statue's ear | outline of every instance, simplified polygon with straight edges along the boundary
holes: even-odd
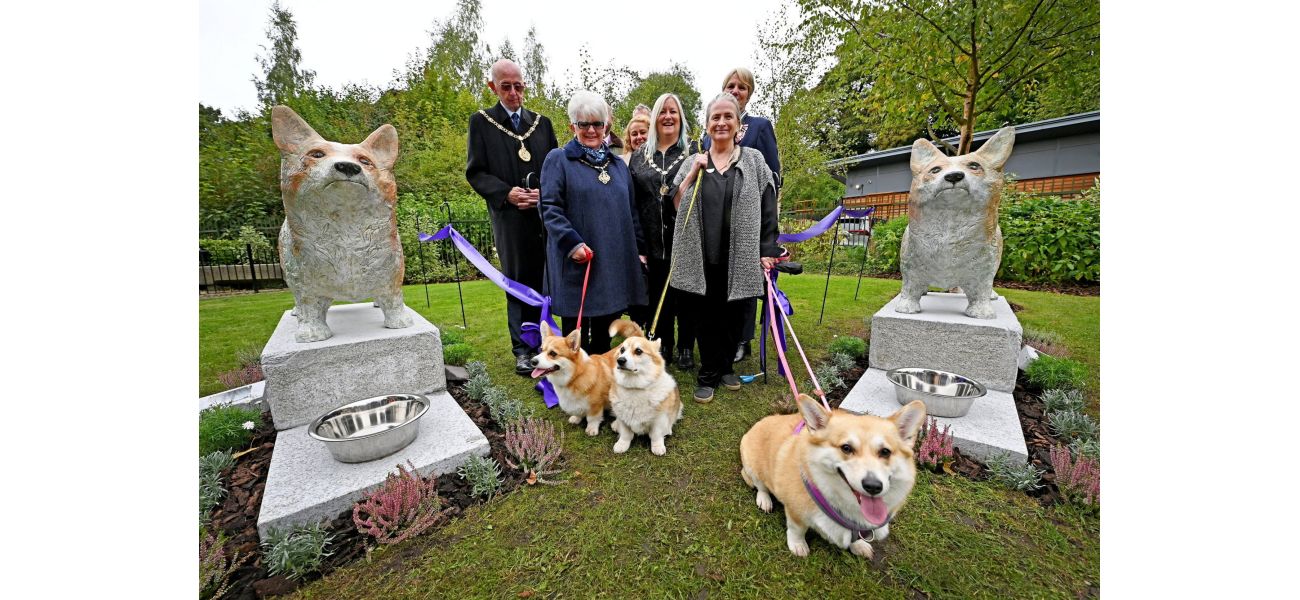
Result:
[[[974,153],[980,156],[982,162],[987,169],[1001,170],[1012,152],[1015,134],[1014,127],[1009,126],[1002,128],[991,138],[981,146],[981,148]]]
[[[367,137],[361,145],[370,148],[377,166],[383,170],[391,170],[398,155],[398,137],[395,128],[389,124],[384,124]]]
[[[917,175],[928,165],[943,154],[934,144],[923,138],[916,140],[913,145],[910,164],[913,175]]]
[[[287,106],[279,105],[272,108],[272,132],[274,143],[285,154],[301,154],[307,145],[319,141],[323,141],[322,137],[316,132],[297,114]]]

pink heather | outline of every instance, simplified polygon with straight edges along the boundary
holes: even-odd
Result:
[[[951,425],[946,425],[940,431],[934,417],[929,417],[922,429],[922,440],[918,454],[918,461],[923,464],[937,466],[954,455],[953,439],[950,433]]]
[[[1083,504],[1096,504],[1099,498],[1099,463],[1086,456],[1079,456],[1076,460],[1072,459],[1070,452],[1066,447],[1056,446],[1050,450],[1050,458],[1055,474],[1055,481],[1062,494],[1070,499],[1081,500]]]
[[[514,457],[514,462],[508,456],[506,461],[509,466],[527,472],[536,473],[538,482],[549,483],[541,476],[559,473],[560,469],[549,469],[561,453],[564,435],[561,430],[558,440],[554,426],[544,419],[528,417],[518,422],[507,425],[504,442],[510,455]]]
[[[414,474],[414,465],[411,471],[399,464],[397,474],[389,474],[384,483],[355,505],[353,511],[353,520],[359,532],[375,537],[382,544],[393,544],[417,535],[438,522],[446,512],[440,511],[441,501],[436,492],[436,480],[432,478],[425,480]]]

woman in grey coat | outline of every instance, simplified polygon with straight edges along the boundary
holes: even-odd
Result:
[[[708,103],[704,128],[712,144],[708,151],[696,155],[676,174],[674,202],[678,211],[674,239],[671,287],[683,291],[685,308],[694,314],[701,359],[694,399],[699,402],[709,402],[719,384],[735,391],[741,387],[740,379],[733,373],[732,360],[744,325],[746,300],[764,295],[764,269],[772,267],[780,253],[778,243],[778,212],[774,178],[760,151],[739,146],[734,140],[739,128],[740,103],[730,94],[722,93]]]

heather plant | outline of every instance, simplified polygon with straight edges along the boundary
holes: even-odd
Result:
[[[838,372],[843,373],[856,366],[856,360],[850,355],[839,352],[833,352],[828,358],[826,362],[834,367]]]
[[[1050,451],[1050,458],[1055,474],[1055,482],[1064,497],[1069,501],[1084,505],[1093,505],[1099,501],[1099,462],[1087,456],[1072,457],[1069,450],[1060,446],[1055,446]]]
[[[231,405],[225,405],[206,409],[200,413],[199,428],[199,455],[207,455],[216,451],[241,449],[249,444],[253,437],[255,429],[262,425],[262,411],[256,408]],[[253,429],[246,428],[245,423],[253,423]]]
[[[1077,456],[1085,456],[1098,461],[1100,457],[1099,440],[1095,439],[1086,439],[1080,438],[1072,441],[1069,445],[1070,450]]]
[[[855,360],[865,355],[867,350],[867,343],[861,338],[853,336],[839,336],[832,341],[829,347],[829,352],[833,354],[839,353],[847,355]]]
[[[557,482],[545,480],[544,476],[558,474],[563,469],[551,468],[562,451],[564,437],[563,430],[557,439],[555,427],[543,418],[528,417],[507,425],[504,439],[506,447],[513,461],[507,456],[506,461],[509,466],[529,474],[528,479],[529,484],[537,483],[552,484]]]
[[[432,478],[425,480],[418,476],[412,463],[410,471],[398,463],[398,472],[389,474],[381,486],[368,494],[353,507],[353,521],[359,532],[374,537],[380,544],[394,544],[418,535],[439,522],[446,514],[436,490],[436,480]]]
[[[469,359],[472,354],[474,349],[472,345],[465,343],[448,344],[443,346],[444,363],[450,365],[463,365]]]
[[[301,579],[310,573],[318,571],[324,559],[333,553],[325,550],[334,536],[326,532],[322,524],[318,523],[309,526],[286,529],[270,529],[262,543],[263,551],[269,573],[273,575],[284,575],[292,579]]]
[[[490,379],[484,371],[484,373],[472,374],[470,378],[465,385],[465,392],[470,399],[476,401],[483,401],[486,393],[492,386]]]
[[[500,471],[500,466],[494,458],[473,455],[457,469],[457,474],[471,484],[471,494],[475,496],[491,497],[499,490],[503,482]]]
[[[1044,405],[1044,412],[1048,414],[1060,411],[1082,411],[1085,406],[1083,394],[1080,390],[1048,389],[1043,392],[1040,397]]]
[[[1097,425],[1090,416],[1080,411],[1069,410],[1048,413],[1048,424],[1053,433],[1058,437],[1068,441],[1079,440],[1096,440],[1098,433]]]
[[[470,378],[479,376],[488,377],[486,365],[481,361],[471,361],[466,363],[465,367]]]
[[[228,389],[239,387],[263,380],[264,376],[260,362],[260,349],[256,347],[242,348],[235,353],[239,365],[236,369],[219,374],[217,379]]]
[[[814,372],[819,383],[823,391],[830,392],[846,386],[844,382],[839,376],[839,371],[833,364],[827,363],[822,363],[815,368]]]
[[[483,395],[482,401],[488,408],[493,419],[500,425],[504,425],[517,421],[528,414],[528,410],[519,399],[511,396],[507,390],[498,386],[492,386]]]
[[[199,564],[200,590],[199,597],[203,600],[217,599],[228,591],[230,575],[250,559],[252,554],[241,556],[237,550],[231,554],[226,546],[227,540],[223,535],[214,536],[201,527],[199,538]]]
[[[1044,471],[1040,470],[1029,463],[1016,458],[1005,452],[991,455],[987,460],[986,465],[992,478],[1006,486],[1019,491],[1029,491],[1043,487],[1039,482]]]
[[[1025,370],[1025,376],[1028,381],[1041,389],[1081,389],[1085,387],[1087,379],[1087,370],[1084,365],[1071,359],[1056,357],[1049,355],[1041,355],[1038,359],[1030,363]]]
[[[917,457],[917,461],[925,465],[937,467],[950,460],[954,455],[954,443],[950,425],[945,425],[941,431],[934,417],[929,417],[923,426],[920,435],[921,439]]]

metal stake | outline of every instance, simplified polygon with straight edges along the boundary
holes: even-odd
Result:
[[[863,274],[868,251],[872,228],[871,223],[872,223],[870,215],[867,219],[868,226],[867,231],[867,241],[863,247],[863,256],[861,260],[854,300],[857,301]]]
[[[458,252],[453,249],[452,256],[453,256],[454,272],[457,286],[462,318],[463,329],[467,329],[467,322],[465,312],[463,297],[463,293],[459,276],[458,263]],[[450,226],[453,222],[453,215],[449,201],[444,201],[444,205],[447,213],[447,224]]]
[[[830,277],[838,239],[838,234],[841,220],[837,218],[835,230],[832,244],[832,248],[828,262],[828,268],[824,290],[822,304],[818,324],[821,325],[827,296]]]
[[[417,241],[417,250],[419,255],[421,267],[421,278],[423,282],[426,299],[426,308],[431,307],[429,296],[427,274],[424,254],[423,249],[424,244]],[[418,234],[422,230],[420,222],[420,214],[418,210],[415,214],[415,229]]]

